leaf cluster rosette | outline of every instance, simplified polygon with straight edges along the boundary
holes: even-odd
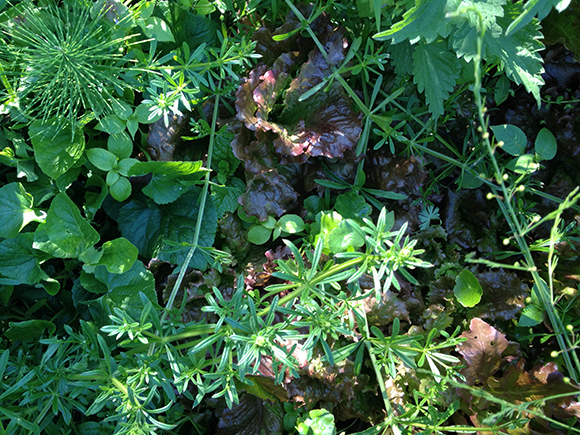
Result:
[[[254,36],[259,40],[256,47],[271,50],[263,55],[266,60],[278,54],[272,64],[262,64],[253,69],[236,93],[236,104],[237,118],[244,124],[238,128],[232,144],[235,156],[245,162],[245,170],[251,174],[246,194],[240,200],[247,214],[257,216],[262,220],[266,219],[268,213],[281,216],[297,198],[296,190],[277,166],[305,163],[311,157],[344,158],[345,153],[356,148],[361,133],[362,116],[352,108],[352,101],[338,82],[330,83],[322,90],[313,93],[332,73],[332,69],[344,60],[347,46],[343,27],[333,28],[330,24],[328,18],[323,16],[312,23],[325,50],[323,54],[319,48],[306,49],[298,44],[302,39],[296,32],[292,37],[285,33],[296,29],[297,22],[291,20],[274,32],[275,40],[269,30],[261,29]],[[266,212],[260,211],[254,202],[256,189],[267,193],[267,200],[273,206]],[[274,180],[279,187],[272,188]]]

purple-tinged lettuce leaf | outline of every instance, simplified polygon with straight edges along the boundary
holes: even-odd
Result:
[[[467,384],[472,385],[484,382],[498,370],[502,361],[502,354],[508,347],[508,341],[505,336],[490,325],[478,318],[473,318],[470,323],[470,331],[463,332],[460,336],[468,339],[458,346],[458,351],[465,361],[467,366],[462,372],[466,378]]]
[[[239,403],[230,409],[225,410],[221,416],[218,425],[217,435],[252,435],[266,433],[273,435],[282,435],[283,431],[283,426],[282,422],[284,413],[281,403],[273,403],[249,394],[245,394],[240,399]]]
[[[258,174],[248,183],[247,191],[240,197],[239,201],[248,216],[257,216],[262,221],[266,221],[269,215],[280,216],[290,209],[294,207],[298,196],[285,177],[275,169]]]

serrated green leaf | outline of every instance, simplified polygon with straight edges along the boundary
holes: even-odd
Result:
[[[85,151],[90,162],[99,169],[105,171],[109,171],[117,166],[118,158],[112,153],[104,149],[98,148],[93,148]]]
[[[10,183],[0,188],[0,238],[10,238],[14,237],[29,223],[33,221],[42,221],[41,217],[32,209],[33,199],[31,195],[27,193],[21,183]]]
[[[127,311],[134,318],[139,319],[143,305],[139,294],[143,293],[151,302],[155,303],[157,299],[155,291],[155,280],[152,273],[144,266],[142,262],[137,260],[130,269],[120,274],[111,273],[103,266],[98,266],[95,271],[94,278],[103,284],[108,290],[106,294],[101,297],[101,301],[108,305],[116,306]]]
[[[32,285],[36,284],[47,277],[46,273],[40,268],[40,262],[46,258],[45,254],[33,248],[34,233],[20,233],[16,237],[0,241],[0,274],[8,278],[14,279],[21,283]]]
[[[241,180],[237,178],[231,178],[227,183],[232,185],[220,186],[212,186],[211,197],[215,205],[218,218],[221,218],[226,213],[234,213],[239,207],[238,199],[245,191],[245,183]]]
[[[484,35],[483,44],[486,58],[490,61],[497,63],[516,84],[523,84],[527,91],[534,96],[539,105],[541,104],[540,89],[544,82],[542,75],[544,71],[542,64],[542,59],[538,52],[544,49],[544,45],[540,42],[542,37],[538,24],[531,22],[523,28],[508,36],[504,33],[493,35],[489,32]],[[509,13],[505,17],[497,19],[504,29],[510,22]],[[512,4],[510,8],[516,8]]]
[[[561,11],[566,8],[569,2],[562,2],[562,0],[528,0],[525,4],[524,10],[509,26],[506,32],[508,36],[520,30],[536,17],[541,20],[547,16],[552,9],[562,3],[566,4],[558,9]]]
[[[334,254],[348,251],[350,249],[356,250],[364,245],[365,241],[364,233],[358,224],[354,220],[348,219],[341,220],[337,227],[330,232],[328,236],[328,248]]]
[[[65,193],[59,193],[53,200],[47,214],[44,230],[49,241],[57,246],[61,250],[63,258],[78,258],[83,252],[97,243],[100,238],[99,234],[90,224],[85,221],[76,205],[70,199]]]
[[[372,212],[372,206],[365,201],[364,197],[351,190],[349,192],[339,195],[336,200],[335,208],[338,213],[345,218],[349,218],[361,221],[362,223],[362,219],[369,216]]]
[[[72,168],[83,155],[85,147],[85,138],[81,129],[75,130],[73,138],[73,130],[69,127],[60,127],[54,124],[46,123],[44,124],[40,121],[34,121],[30,126],[29,131],[30,137],[34,150],[34,156],[36,161],[43,172],[50,177],[54,179],[58,178]]]
[[[479,282],[472,272],[464,268],[458,275],[455,280],[456,284],[453,290],[455,296],[460,303],[465,307],[472,307],[476,305],[480,302],[483,291]]]
[[[414,74],[414,82],[417,86],[419,92],[425,92],[426,101],[429,107],[429,111],[436,117],[444,113],[443,103],[454,89],[461,67],[460,63],[455,54],[450,51],[444,41],[437,41],[429,44],[420,44],[416,46],[413,54],[414,62],[413,72]]]
[[[519,127],[509,124],[501,124],[503,125],[490,126],[490,127],[494,134],[496,141],[502,141],[504,143],[501,149],[510,154],[515,156],[519,156],[525,152],[527,145],[527,139],[525,134]]]
[[[538,134],[535,141],[535,152],[540,160],[549,160],[553,159],[556,155],[557,151],[557,143],[556,139],[550,130],[546,128],[542,128]]]
[[[307,418],[306,418],[298,424],[296,428],[298,431],[299,435],[336,435],[336,428],[334,422],[334,415],[325,409],[316,409],[310,411]]]
[[[437,37],[441,36],[445,37],[449,34],[450,22],[446,17],[446,13],[455,11],[459,5],[460,0],[417,0],[415,6],[407,11],[403,16],[403,20],[396,23],[389,30],[381,32],[373,36],[374,39],[382,40],[391,39],[394,44],[407,39],[413,44],[421,38],[428,43],[433,42]]]

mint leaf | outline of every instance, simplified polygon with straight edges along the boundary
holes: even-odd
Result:
[[[109,151],[101,148],[92,148],[87,150],[86,151],[87,157],[90,162],[99,169],[103,171],[109,171],[115,167],[116,167],[118,161],[118,157]]]
[[[397,43],[407,39],[413,44],[420,39],[424,40],[428,43],[433,42],[439,36],[446,37],[449,33],[450,22],[446,17],[446,13],[455,11],[460,4],[460,0],[417,0],[416,5],[407,11],[403,16],[403,20],[393,25],[389,30],[381,32],[372,37],[378,40],[392,39],[392,43]]]
[[[156,250],[161,224],[162,214],[160,207],[153,203],[149,202],[145,203],[138,200],[132,200],[121,208],[117,219],[120,231],[122,235],[138,248],[140,255],[149,258],[153,257]]]
[[[45,224],[43,228],[49,241],[57,246],[62,251],[59,257],[68,258],[77,258],[86,250],[94,245],[99,241],[100,237],[98,233],[90,224],[85,221],[76,205],[70,199],[65,193],[59,193],[52,202],[47,214]]]
[[[31,195],[27,193],[21,183],[11,183],[0,188],[0,204],[2,205],[0,209],[0,238],[11,238],[16,236],[29,222],[36,221],[40,221],[41,219],[32,208],[33,203],[33,199]]]
[[[129,158],[131,154],[133,149],[133,145],[131,140],[128,134],[124,132],[123,133],[110,135],[107,143],[107,147],[110,152],[116,156],[119,160]]]
[[[30,139],[34,149],[34,154],[36,161],[43,172],[50,177],[55,179],[62,175],[75,165],[76,162],[82,157],[85,146],[85,140],[84,135],[81,129],[76,129],[73,135],[73,131],[70,126],[60,127],[55,124],[45,123],[44,124],[40,121],[34,121],[29,128]]]
[[[417,86],[419,92],[425,92],[426,101],[429,107],[429,111],[436,117],[444,113],[443,103],[449,96],[453,90],[461,68],[460,63],[456,55],[449,50],[446,43],[442,41],[438,41],[428,44],[420,44],[416,46],[413,55],[415,63],[413,68],[414,78],[414,82]]]
[[[44,271],[40,268],[40,262],[44,260],[45,254],[33,248],[33,243],[34,233],[22,233],[13,238],[5,239],[0,242],[0,274],[5,277],[14,279],[21,283],[33,285],[48,277]]]

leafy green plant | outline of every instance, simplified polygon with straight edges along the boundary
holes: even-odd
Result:
[[[285,237],[291,234],[299,233],[305,229],[305,223],[298,215],[286,214],[277,220],[271,216],[264,222],[259,222],[248,229],[248,240],[252,243],[259,245],[266,243],[271,238],[274,240],[281,236]]]

